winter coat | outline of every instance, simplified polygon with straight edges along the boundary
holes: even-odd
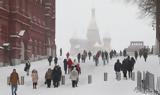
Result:
[[[79,53],[78,52],[77,58],[80,59],[81,58],[81,54]]]
[[[133,70],[134,69],[135,59],[133,58],[132,57],[130,61],[132,66],[131,65],[131,70]]]
[[[78,71],[78,74],[81,74],[81,71],[80,64],[78,64],[75,66],[77,71]]]
[[[148,57],[148,53],[146,51],[143,53],[143,57],[146,58]]]
[[[123,72],[126,71],[127,73],[127,61],[126,63],[127,59],[124,59],[121,66],[123,67],[121,67]]]
[[[33,71],[31,75],[33,83],[37,83],[38,81],[38,73],[34,72]]]
[[[51,56],[49,56],[48,61],[51,62],[53,57]]]
[[[53,81],[60,81],[61,80],[62,72],[60,67],[59,66],[55,66],[52,72],[52,77]]]
[[[71,81],[72,80],[75,80],[75,82],[78,78],[78,72],[75,68],[71,71],[70,76]]]
[[[30,68],[30,62],[28,60],[25,65],[25,67],[24,71],[28,71]]]
[[[115,73],[116,72],[120,72],[121,68],[121,63],[120,62],[116,62],[114,66]]]
[[[10,81],[11,85],[17,85],[17,82],[19,85],[19,77],[18,73],[14,72],[12,72],[10,76]]]
[[[56,56],[54,59],[54,63],[57,63],[58,62],[58,58]]]
[[[93,54],[89,51],[88,54],[89,57]]]
[[[69,58],[67,62],[68,68],[72,68],[71,67],[73,63],[71,59]]]
[[[48,79],[52,79],[52,70],[48,70],[45,75],[45,79],[47,80]]]

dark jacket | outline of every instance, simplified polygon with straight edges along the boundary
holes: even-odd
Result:
[[[124,59],[122,63],[122,67],[121,67],[123,72],[127,72],[127,59]]]
[[[121,70],[121,63],[120,62],[116,62],[114,66],[115,73],[116,72],[120,72]]]
[[[56,56],[54,59],[54,63],[57,63],[58,62],[58,58]]]
[[[53,57],[51,56],[49,56],[48,61],[51,62]]]
[[[62,70],[61,72],[61,67],[59,66],[55,66],[52,72],[52,77],[53,81],[60,81],[61,80]]]

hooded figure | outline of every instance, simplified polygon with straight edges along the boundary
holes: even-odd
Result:
[[[17,88],[17,84],[19,84],[19,76],[17,72],[16,73],[16,69],[13,69],[13,71],[10,76],[10,81],[12,93],[12,95],[18,95],[16,94]]]
[[[52,76],[53,82],[54,87],[58,87],[59,86],[59,82],[61,79],[62,74],[61,67],[58,65],[56,65],[53,70],[52,72]]]
[[[37,70],[33,69],[32,71],[31,78],[32,76],[33,88],[34,89],[38,88],[35,86],[37,86],[38,78],[38,74]]]
[[[45,81],[46,79],[45,83],[46,83],[48,88],[50,88],[51,84],[52,75],[52,71],[51,68],[49,68],[45,75]]]
[[[70,78],[72,81],[72,87],[76,87],[77,85],[78,75],[79,77],[78,72],[75,67],[74,67],[70,74]]]

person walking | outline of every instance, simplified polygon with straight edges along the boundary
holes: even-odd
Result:
[[[72,82],[72,86],[73,88],[77,86],[78,74],[78,70],[77,72],[76,67],[74,67],[70,74],[70,78]]]
[[[19,76],[17,72],[16,73],[16,69],[13,69],[13,71],[10,76],[10,82],[12,93],[12,95],[17,95],[16,91],[17,91],[18,84],[20,84],[19,80]]]
[[[89,59],[89,61],[92,55],[91,51],[88,52]]]
[[[27,76],[29,76],[29,72],[30,68],[31,64],[30,66],[30,61],[28,60],[26,60],[25,69],[23,70],[27,72]]]
[[[144,50],[143,55],[145,62],[146,62],[148,55],[148,54],[147,50]]]
[[[60,82],[62,74],[61,67],[58,65],[56,65],[53,70],[52,73],[52,77],[54,88],[58,87],[56,88],[58,88],[59,84],[60,86],[59,80]]]
[[[136,52],[135,50],[134,55],[134,56],[137,61],[138,54],[137,50]]]
[[[122,62],[122,67],[123,75],[124,79],[127,79],[127,59],[124,59]]]
[[[54,59],[54,64],[57,65],[58,61],[58,59],[56,55]]]
[[[50,67],[51,65],[51,64],[53,57],[51,56],[50,55],[48,59],[49,65]]]
[[[38,74],[37,70],[33,69],[32,72],[31,76],[32,78],[33,85],[33,89],[37,89],[38,78]]]
[[[116,73],[116,79],[119,80],[120,80],[120,75],[119,77],[121,69],[121,64],[118,58],[117,61],[114,66],[114,69]]]
[[[47,88],[50,88],[51,84],[52,75],[52,71],[51,68],[49,68],[45,75],[45,83],[47,84]]]
[[[81,55],[82,54],[78,53],[77,58],[78,59],[78,63],[80,63]]]

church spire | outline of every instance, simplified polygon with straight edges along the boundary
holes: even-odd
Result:
[[[91,16],[94,17],[95,17],[95,2],[96,1],[92,0],[92,5]]]
[[[95,17],[95,8],[92,8],[92,17]]]

